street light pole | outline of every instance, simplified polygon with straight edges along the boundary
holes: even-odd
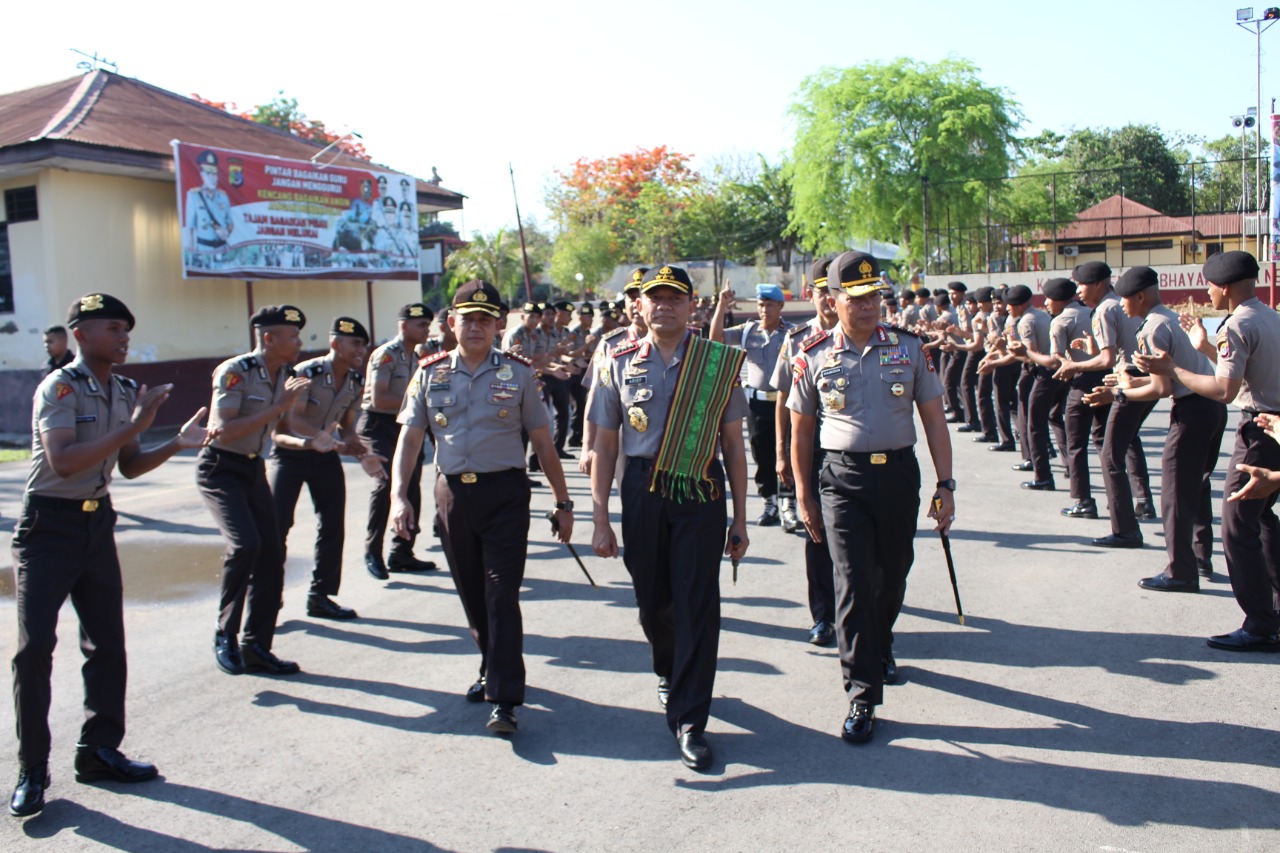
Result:
[[[1237,25],[1255,35],[1256,100],[1255,105],[1255,116],[1261,119],[1261,85],[1260,42],[1261,34],[1280,20],[1280,8],[1272,7],[1264,9],[1261,17],[1254,19],[1252,6],[1238,9],[1235,16]],[[1255,127],[1255,152],[1257,159],[1257,176],[1255,218],[1257,222],[1258,258],[1264,258],[1262,250],[1265,244],[1261,224],[1263,197],[1263,183],[1264,177],[1261,150],[1261,126],[1259,122]]]

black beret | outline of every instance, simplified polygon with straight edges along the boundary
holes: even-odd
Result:
[[[1069,279],[1060,277],[1048,280],[1042,287],[1042,291],[1047,298],[1057,301],[1066,301],[1075,297],[1077,290],[1076,283]]]
[[[834,258],[830,256],[818,258],[813,261],[810,268],[810,275],[812,287],[820,289],[826,288],[828,283],[828,272],[830,264]]]
[[[1006,304],[1013,306],[1021,305],[1029,302],[1032,297],[1032,292],[1030,288],[1025,285],[1015,285],[1007,289],[1005,297]]]
[[[626,299],[621,299],[614,302],[611,307],[618,312],[623,312],[626,307]]]
[[[67,325],[72,328],[84,320],[97,319],[115,319],[124,320],[127,324],[127,330],[131,331],[135,324],[135,318],[122,301],[115,297],[104,293],[90,293],[76,300],[69,307],[67,318]]]
[[[645,279],[645,275],[649,272],[649,268],[642,267],[638,267],[629,274],[628,280],[624,288],[624,293],[641,290],[643,284]]]
[[[693,288],[693,284],[687,273],[683,268],[665,264],[656,270],[646,275],[642,288],[642,292],[647,292],[658,287],[670,287],[683,294],[690,294]]]
[[[931,296],[930,292],[927,288],[921,287],[913,291],[914,296],[917,298],[927,298]]]
[[[608,308],[603,310],[602,317],[610,319],[617,321],[619,318],[618,313],[612,308]]]
[[[976,299],[979,302],[988,302],[992,300],[994,291],[994,288],[987,286],[982,286],[977,289],[975,293]]]
[[[334,319],[330,332],[331,335],[336,336],[350,337],[362,339],[367,343],[370,339],[368,332],[365,328],[359,321],[349,317],[338,317]]]
[[[492,284],[478,279],[473,279],[459,286],[452,301],[452,307],[458,315],[479,312],[485,313],[495,318],[500,316],[502,300],[500,294]]]
[[[543,301],[538,303],[538,311],[544,313],[549,310],[553,311],[556,310],[554,305],[551,303]]]
[[[1005,302],[1008,290],[1008,285],[1003,285],[999,288],[994,288],[991,295],[992,300],[995,301]]]
[[[574,310],[574,306],[571,302],[562,300],[554,303],[555,310],[562,311],[571,312]]]
[[[948,291],[953,290],[963,292],[967,291],[967,287],[965,283],[960,281],[952,281],[948,283],[947,287]]]
[[[1116,293],[1122,297],[1131,296],[1142,290],[1159,284],[1159,278],[1157,272],[1148,266],[1138,266],[1129,269],[1120,276],[1115,286]]]
[[[951,305],[949,297],[945,295],[933,297],[935,306],[944,310],[950,309]]]
[[[877,260],[869,253],[857,251],[848,251],[839,255],[831,262],[828,270],[829,286],[841,287],[847,295],[856,297],[879,291],[883,286],[879,279],[880,272]]]
[[[304,327],[306,321],[305,314],[299,309],[292,305],[264,306],[251,318],[251,326],[256,327],[267,327],[287,325],[291,325],[300,329]]]
[[[532,302],[525,302],[522,306],[522,311],[526,313],[540,313],[541,309],[538,303]]]
[[[967,293],[964,298],[965,303],[970,303],[977,304],[978,300],[975,294],[971,293]]]
[[[1259,266],[1254,256],[1247,252],[1237,250],[1218,253],[1210,257],[1203,266],[1203,275],[1209,281],[1218,285],[1228,285],[1239,281],[1256,280],[1259,272]]]
[[[1080,284],[1092,284],[1100,282],[1112,276],[1112,270],[1104,261],[1089,261],[1075,266],[1071,277]]]
[[[933,289],[932,294],[935,298],[940,296],[945,297],[949,295],[947,289]]]
[[[430,308],[422,303],[412,303],[402,307],[399,312],[398,318],[402,320],[416,319],[424,317],[429,321],[434,319],[434,314]]]

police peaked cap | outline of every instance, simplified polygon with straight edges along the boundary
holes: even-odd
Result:
[[[1236,250],[1216,254],[1210,257],[1203,266],[1203,275],[1209,281],[1218,285],[1227,285],[1241,281],[1258,279],[1259,267],[1257,260],[1249,252]]]
[[[340,316],[334,319],[330,332],[333,337],[350,337],[364,340],[367,344],[370,339],[368,332],[361,323],[353,318]]]
[[[641,290],[645,279],[645,275],[649,272],[649,268],[643,267],[638,267],[629,274],[628,280],[624,288],[624,294],[633,291],[637,291]]]
[[[692,292],[693,284],[688,274],[683,268],[669,265],[664,265],[659,268],[651,271],[646,275],[641,289],[644,294],[658,287],[669,287],[687,295]]]
[[[407,320],[425,318],[429,321],[434,319],[434,313],[428,306],[419,302],[408,304],[402,307],[398,314],[398,319],[403,320]]]
[[[1112,276],[1112,270],[1104,261],[1090,261],[1076,265],[1071,276],[1079,284],[1093,284],[1103,281]]]
[[[1058,301],[1066,301],[1075,297],[1077,290],[1076,283],[1069,279],[1060,277],[1048,280],[1041,288],[1046,298]]]
[[[828,287],[828,273],[829,267],[834,258],[829,256],[816,259],[812,262],[810,269],[810,276],[813,288],[824,289]]]
[[[1137,266],[1128,270],[1120,276],[1115,286],[1116,293],[1123,297],[1131,296],[1145,289],[1159,284],[1159,277],[1155,270],[1147,266]]]
[[[84,320],[97,319],[114,319],[125,320],[129,332],[134,328],[135,318],[123,302],[114,296],[103,293],[92,293],[81,297],[73,302],[68,309],[67,326],[73,328]]]
[[[478,312],[485,313],[496,318],[500,316],[502,303],[500,293],[493,285],[483,280],[473,279],[458,287],[452,302],[452,306],[456,314],[461,315]]]
[[[251,326],[258,328],[290,325],[300,329],[304,327],[306,322],[305,314],[297,307],[288,304],[276,306],[266,306],[258,310],[251,319]]]
[[[832,261],[828,270],[829,286],[839,286],[849,296],[856,297],[875,292],[882,288],[878,263],[874,257],[868,253],[857,251],[848,251],[841,254]]]

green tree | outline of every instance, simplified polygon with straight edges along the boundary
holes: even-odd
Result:
[[[606,226],[601,223],[574,227],[562,233],[556,238],[550,259],[549,271],[552,282],[564,293],[578,293],[579,287],[576,275],[583,275],[582,287],[592,289],[608,279],[621,259],[616,242]]]
[[[1257,158],[1259,154],[1255,135],[1250,131],[1244,136],[1243,145],[1240,134],[1228,134],[1218,139],[1203,143],[1202,148],[1207,162],[1196,164],[1196,211],[1201,213],[1238,211],[1242,208],[1242,174],[1247,191],[1245,209],[1252,210],[1256,207],[1258,176]],[[1270,188],[1268,182],[1270,145],[1263,139],[1261,154],[1264,161],[1262,170],[1264,210],[1267,209]]]
[[[769,241],[768,235],[763,232],[759,211],[747,190],[749,175],[741,164],[724,161],[714,164],[699,186],[690,192],[678,238],[677,252],[682,257],[712,260],[712,285],[717,291],[722,285],[726,261],[743,262],[752,260],[756,251]]]
[[[493,234],[486,236],[477,231],[473,233],[471,242],[464,248],[453,252],[446,262],[446,269],[449,273],[448,295],[451,299],[458,285],[476,278],[491,282],[509,302],[519,292],[523,292],[524,274],[519,239],[502,228]]]
[[[1062,199],[1063,182],[1059,180],[1060,200],[1077,212],[1118,194],[1169,215],[1182,215],[1190,211],[1190,183],[1184,165],[1190,158],[1183,140],[1169,137],[1157,126],[1130,124],[1118,129],[1083,129],[1072,132],[1063,145],[1063,165],[1072,172],[1065,191],[1070,193],[1070,199]]]
[[[790,170],[794,195],[792,224],[802,245],[815,251],[841,250],[852,237],[900,242],[913,257],[923,257],[923,239],[911,228],[922,221],[923,178],[929,180],[930,228],[941,222],[943,209],[959,222],[980,222],[985,212],[985,186],[971,179],[1006,176],[1023,115],[1008,91],[983,84],[973,63],[950,58],[933,65],[901,57],[889,63],[874,62],[843,69],[826,68],[803,81],[789,110],[798,125]]]
[[[752,238],[755,245],[764,247],[773,255],[774,261],[787,274],[790,270],[791,259],[796,245],[796,233],[791,223],[794,198],[791,181],[791,172],[786,162],[771,166],[763,155],[758,155],[758,171],[741,180],[741,189],[746,203],[752,210],[755,232]]]

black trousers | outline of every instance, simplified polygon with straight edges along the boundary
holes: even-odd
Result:
[[[263,459],[206,447],[199,454],[196,479],[199,491],[227,543],[223,563],[218,629],[233,638],[240,634],[243,620],[243,638],[246,643],[259,642],[269,650],[272,646],[276,621],[282,598],[284,553],[275,508],[267,481]]]
[[[966,413],[961,392],[966,353],[958,352],[943,352],[944,370],[942,375],[945,397],[955,418],[964,417]]]
[[[671,687],[666,713],[668,726],[675,735],[705,730],[714,686],[721,617],[719,575],[726,538],[727,515],[723,470],[718,462],[712,464],[712,475],[720,484],[721,498],[704,502],[671,500],[647,489],[652,459],[628,458],[621,485],[622,507],[623,560],[633,582],[642,630],[652,647],[654,674],[670,679]]]
[[[754,478],[758,494],[763,497],[772,497],[780,494],[780,486],[777,474],[776,417],[778,402],[749,398],[749,415],[747,419],[749,442],[753,460],[756,466]],[[784,497],[794,494],[783,487],[781,493]]]
[[[1143,423],[1154,407],[1155,402],[1128,401],[1112,405],[1108,418],[1102,452],[1102,469],[1113,533],[1133,533],[1139,531],[1134,508],[1134,494],[1145,500],[1150,500],[1149,476],[1145,456],[1138,434]]]
[[[826,542],[817,543],[806,537],[805,552],[805,562],[810,614],[814,622],[835,623],[835,600],[834,573],[830,550]],[[817,434],[815,430],[815,448],[811,482],[820,484],[821,474],[824,465],[824,453],[816,445]],[[822,501],[820,489],[815,493],[820,505]]]
[[[369,510],[365,541],[365,554],[382,555],[384,538],[390,512],[391,496],[391,466],[401,426],[393,415],[363,411],[358,421],[357,432],[372,452],[385,458],[387,479],[375,481],[369,500]],[[392,552],[412,557],[412,550],[420,524],[421,508],[421,478],[423,462],[420,456],[412,474],[408,489],[410,503],[414,511],[414,529],[407,540],[393,533]]]
[[[1222,501],[1222,537],[1228,572],[1237,603],[1245,613],[1244,629],[1259,636],[1280,632],[1280,545],[1280,523],[1274,510],[1279,491],[1264,499],[1233,502]],[[1237,491],[1248,481],[1248,475],[1235,469],[1241,463],[1280,471],[1280,445],[1249,419],[1239,425],[1223,489],[1225,496]]]
[[[1032,369],[1024,365],[1017,381],[1016,388],[1016,395],[1017,405],[1015,417],[1015,423],[1019,438],[1021,455],[1025,461],[1031,461],[1031,444],[1029,438],[1030,430],[1028,417],[1031,392],[1034,386],[1036,377]]]
[[[282,549],[287,555],[287,539],[294,522],[295,510],[303,485],[307,486],[318,521],[318,527],[314,550],[314,567],[310,592],[315,595],[335,596],[340,588],[345,531],[345,477],[340,457],[337,452],[318,452],[310,450],[294,450],[273,446],[268,476],[280,531]]]
[[[1017,406],[1017,387],[1021,372],[1020,367],[1015,364],[998,366],[992,373],[995,399],[995,420],[1000,439],[1004,443],[1013,443],[1015,439],[1013,428],[1013,416]]]
[[[997,435],[997,421],[995,395],[995,371],[977,375],[976,393],[979,423],[983,436]],[[986,354],[981,352],[975,354],[979,363]]]
[[[883,691],[883,658],[891,653],[894,636],[892,630],[904,601],[907,576],[914,560],[914,539],[920,503],[920,471],[912,448],[888,452],[886,464],[871,464],[871,454],[852,454],[827,451],[821,479],[823,519],[833,564],[837,614],[836,629],[844,686],[849,700],[871,705],[881,704]]]
[[[1110,405],[1093,407],[1083,401],[1084,395],[1102,383],[1101,375],[1093,374],[1089,378],[1073,380],[1067,398],[1065,414],[1066,438],[1065,450],[1072,497],[1079,501],[1092,500],[1089,460],[1090,441],[1098,452],[1102,453]]]
[[[479,674],[486,679],[485,698],[489,702],[522,704],[525,696],[526,672],[523,660],[523,628],[519,597],[526,562],[529,528],[530,489],[525,469],[510,470],[478,475],[475,483],[464,483],[458,475],[438,475],[434,488],[442,546],[472,634],[481,656]]]
[[[554,416],[554,445],[557,450],[564,450],[569,435],[571,416],[571,400],[567,381],[554,377],[544,375],[541,379],[543,384],[545,397],[551,404]]]
[[[977,370],[978,363],[983,356],[984,352],[962,352],[956,354],[957,359],[963,362],[961,369],[961,394],[966,422],[969,426],[980,427],[981,421],[977,392],[979,377]]]
[[[573,411],[571,427],[571,441],[576,444],[581,444],[584,433],[584,424],[585,408],[587,403],[588,391],[583,383],[585,374],[577,374],[570,378],[568,385],[568,389],[573,405]]]
[[[1168,559],[1165,575],[1179,580],[1197,581],[1196,558],[1209,559],[1212,551],[1211,477],[1216,467],[1227,418],[1226,406],[1195,393],[1173,400],[1169,429],[1162,457],[1162,486],[1160,513],[1163,521]]]
[[[1028,399],[1028,441],[1030,458],[1032,462],[1035,480],[1040,481],[1053,479],[1050,467],[1050,428],[1056,408],[1058,419],[1055,430],[1060,429],[1062,410],[1069,385],[1053,377],[1046,368],[1037,368],[1033,386]]]
[[[114,538],[115,515],[108,497],[101,500],[96,511],[84,512],[78,502],[27,496],[11,542],[16,588],[18,642],[12,665],[19,766],[29,769],[47,763],[51,742],[48,715],[51,702],[51,676],[59,609],[69,596],[79,617],[85,716],[80,735],[81,743],[110,748],[119,747],[125,733],[125,700],[127,673],[121,575]]]

